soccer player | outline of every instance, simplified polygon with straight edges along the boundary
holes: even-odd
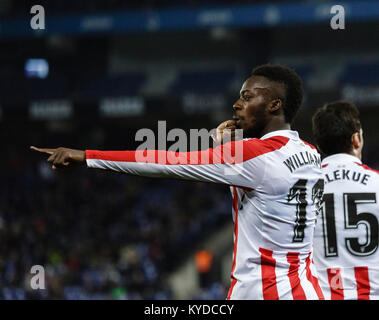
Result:
[[[315,148],[300,139],[297,132],[291,130],[291,124],[302,102],[303,93],[301,80],[295,72],[287,67],[276,65],[263,65],[254,69],[250,77],[243,83],[238,100],[233,104],[234,118],[229,121],[230,127],[243,129],[244,140],[226,142],[216,147],[201,151],[175,153],[168,151],[154,150],[151,157],[146,161],[137,160],[150,151],[116,151],[76,150],[64,148],[50,149],[31,147],[32,149],[49,154],[48,161],[54,169],[69,166],[74,163],[84,163],[89,168],[108,169],[142,176],[172,178],[224,184],[233,187],[234,250],[231,277],[231,285],[227,299],[323,299],[323,295],[318,283],[314,268],[311,262],[313,237],[317,211],[323,189],[323,177],[321,171],[321,157]],[[236,153],[240,150],[237,145],[244,147],[242,157],[236,160],[230,161],[230,157],[224,156],[224,150],[228,149]],[[174,157],[180,157],[179,163],[173,164],[168,160]],[[202,159],[194,164],[189,159]],[[210,159],[209,163],[202,160]]]
[[[359,111],[353,103],[346,101],[331,102],[318,109],[313,118],[313,130],[314,138],[319,149],[326,157],[322,160],[322,167],[325,183],[324,204],[316,227],[314,245],[314,259],[321,285],[326,299],[338,300],[359,299],[379,299],[379,254],[378,250],[379,206],[379,172],[372,169],[362,163],[363,134],[359,116]]]

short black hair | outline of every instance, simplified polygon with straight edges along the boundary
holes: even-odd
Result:
[[[324,153],[326,156],[339,153],[350,153],[352,149],[352,145],[351,138],[353,134],[360,131],[361,127],[361,123],[359,119],[359,111],[354,103],[349,101],[340,100],[338,101],[327,103],[322,107],[317,110],[312,119],[313,134],[315,142],[322,153]]]
[[[286,66],[278,65],[265,64],[257,67],[252,70],[252,76],[262,76],[272,81],[277,82],[283,84],[285,89],[286,93],[285,101],[283,101],[283,109],[286,122],[292,123],[296,115],[296,114],[302,103],[303,97],[303,92],[302,81],[298,74],[292,69]]]

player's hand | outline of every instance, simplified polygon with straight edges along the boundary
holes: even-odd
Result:
[[[47,160],[52,166],[52,170],[69,167],[76,164],[83,164],[85,161],[85,152],[86,151],[59,147],[61,148],[39,148],[32,146],[29,149],[50,155]]]
[[[242,139],[241,132],[239,132],[239,130],[236,131],[237,128],[235,120],[228,120],[223,122],[217,127],[216,132],[214,139],[217,144],[221,144],[225,142],[230,141],[238,140]]]

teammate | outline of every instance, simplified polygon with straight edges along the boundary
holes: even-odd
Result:
[[[326,299],[339,300],[357,299],[361,300],[370,299],[379,299],[379,254],[378,250],[379,190],[379,172],[372,169],[362,163],[362,150],[364,142],[362,128],[359,118],[359,111],[353,103],[346,101],[339,101],[329,103],[318,109],[313,118],[313,131],[315,140],[320,151],[326,155],[322,162],[322,167],[325,183],[324,205],[316,227],[314,245],[314,258],[323,291]]]
[[[233,104],[234,114],[232,125],[243,130],[244,139],[225,143],[213,148],[202,151],[173,153],[169,151],[113,151],[77,150],[62,148],[54,149],[30,148],[49,154],[48,162],[52,164],[53,169],[69,166],[75,163],[85,163],[88,168],[108,169],[138,175],[152,177],[168,177],[193,181],[212,182],[232,186],[233,192],[234,246],[231,286],[227,298],[232,299],[323,299],[323,295],[318,283],[311,260],[314,229],[317,211],[323,188],[320,156],[315,148],[301,140],[297,132],[291,130],[291,124],[302,102],[303,93],[301,80],[295,72],[287,67],[276,65],[264,65],[256,68],[242,86],[239,99]],[[241,159],[230,161],[229,157],[224,156],[226,148],[233,153],[238,151],[237,145],[242,145],[243,153]],[[178,163],[174,164],[169,160],[176,157],[180,158]],[[146,162],[138,160],[151,153]],[[189,159],[200,160],[194,164]],[[207,163],[202,159],[211,159]]]

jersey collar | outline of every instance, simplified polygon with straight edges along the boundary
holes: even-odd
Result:
[[[354,162],[361,164],[362,164],[362,161],[357,157],[349,154],[343,153],[338,153],[340,154],[335,154],[327,157],[323,159],[322,164],[323,165],[327,164],[331,162],[345,163]]]
[[[297,131],[289,130],[275,130],[277,131],[273,131],[266,134],[260,138],[262,140],[276,136],[284,136],[291,139],[295,140],[299,140],[299,136]]]

